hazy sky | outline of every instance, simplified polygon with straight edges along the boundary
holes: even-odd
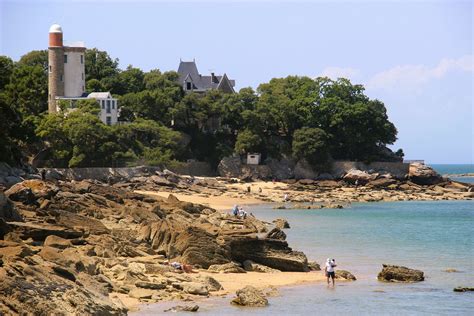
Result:
[[[229,77],[236,80],[238,89],[248,86],[255,87],[271,78],[292,75],[347,77],[354,82],[366,85],[368,97],[382,99],[400,133],[393,149],[403,148],[407,159],[424,159],[431,163],[474,163],[473,60],[473,6],[471,1],[330,1],[294,1],[290,2],[258,1],[209,2],[193,1],[10,1],[0,0],[0,54],[9,56],[16,60],[29,51],[47,48],[49,25],[59,23],[63,29],[65,41],[84,41],[87,47],[96,47],[119,59],[122,69],[130,64],[143,69],[177,70],[180,58],[186,61],[195,57],[200,73],[227,73]]]

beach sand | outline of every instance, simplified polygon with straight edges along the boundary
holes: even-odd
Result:
[[[247,196],[244,194],[238,197],[232,192],[226,193],[218,196],[214,195],[203,196],[203,194],[193,192],[181,193],[177,193],[166,191],[151,191],[135,190],[136,193],[167,198],[171,194],[172,194],[181,201],[195,203],[205,205],[217,210],[224,211],[230,211],[233,205],[248,205],[259,204],[267,202],[266,198],[270,195],[277,194],[283,197],[283,193],[287,188],[287,184],[280,182],[272,182],[256,181],[258,182],[227,184],[226,187],[239,192],[246,192],[249,185],[253,194]],[[261,194],[255,194],[259,188],[263,190]]]

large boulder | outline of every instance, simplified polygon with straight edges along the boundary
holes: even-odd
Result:
[[[287,229],[291,227],[286,219],[278,218],[274,220],[273,221],[273,222],[277,228],[282,229]]]
[[[268,301],[264,294],[259,290],[252,286],[247,286],[241,289],[236,292],[237,297],[235,297],[230,303],[236,305],[254,307],[263,307],[268,305]]]
[[[406,267],[383,264],[383,270],[379,273],[377,277],[379,281],[390,282],[417,282],[424,281],[424,272],[419,270],[411,269]]]
[[[240,157],[224,157],[220,162],[218,166],[218,172],[220,176],[228,178],[236,178],[240,177],[241,173],[241,169],[242,165]]]
[[[362,171],[357,169],[351,169],[344,175],[343,180],[349,183],[356,183],[363,185],[367,183],[376,179],[378,175],[379,174],[371,174],[366,171]]]
[[[357,280],[355,276],[351,273],[349,271],[343,270],[336,270],[335,275],[336,279],[341,279],[346,280],[353,281]]]
[[[208,270],[209,272],[220,273],[246,273],[246,271],[241,267],[237,264],[233,262],[228,262],[230,263],[222,264],[218,264],[209,266]]]
[[[271,273],[282,272],[279,270],[268,267],[264,265],[258,264],[250,260],[247,260],[243,262],[243,266],[246,271],[257,272],[267,273]]]
[[[437,173],[434,169],[424,164],[420,163],[411,163],[409,169],[409,179],[414,183],[421,185],[431,185],[440,183],[444,181],[441,175]]]
[[[289,247],[287,242],[283,240],[273,239],[258,239],[246,236],[241,237],[235,237],[227,240],[231,253],[232,259],[239,262],[244,262],[246,259],[281,271],[288,271],[305,272],[309,271],[307,257],[303,252],[294,251]]]
[[[25,204],[36,204],[38,199],[42,198],[45,199],[49,199],[57,193],[59,189],[55,185],[39,180],[34,179],[32,180],[26,180],[22,182],[16,184],[6,191],[5,192],[6,196],[13,201],[21,202]]]
[[[22,221],[22,218],[13,205],[5,195],[4,193],[0,191],[0,218],[1,218],[6,221]]]

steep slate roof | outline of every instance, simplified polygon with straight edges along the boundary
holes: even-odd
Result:
[[[235,80],[229,80],[225,74],[222,76],[214,76],[214,82],[213,80],[213,76],[202,76],[198,71],[195,61],[187,62],[181,61],[179,67],[178,66],[179,81],[184,87],[186,82],[192,82],[193,87],[193,91],[200,92],[204,92],[208,90],[215,89],[221,89],[227,92],[234,92],[233,86],[235,86]],[[224,80],[227,83],[223,83]]]

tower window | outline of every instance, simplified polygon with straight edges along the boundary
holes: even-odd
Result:
[[[84,80],[84,73],[81,74],[81,79]]]
[[[80,54],[80,61],[82,65],[84,60],[83,55],[82,54],[81,56]]]
[[[64,56],[64,63],[67,63],[67,57],[69,56],[65,55]]]
[[[63,75],[61,73],[60,78],[61,83],[63,80]]]
[[[52,72],[52,67],[53,66],[49,65],[49,72]]]

